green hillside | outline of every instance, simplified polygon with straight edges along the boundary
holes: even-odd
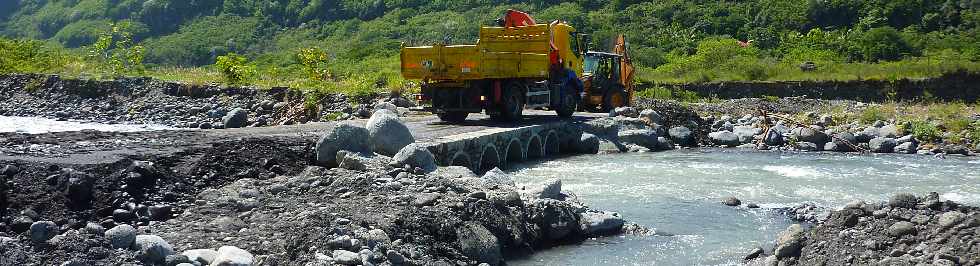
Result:
[[[397,52],[400,44],[463,43],[474,42],[480,25],[490,24],[508,8],[528,11],[540,21],[561,19],[594,36],[594,47],[602,50],[609,38],[620,32],[627,34],[635,61],[641,66],[640,79],[673,82],[732,80],[775,80],[927,77],[958,70],[978,71],[980,47],[976,26],[980,23],[980,0],[861,0],[631,1],[563,1],[335,0],[23,0],[0,2],[0,33],[8,39],[45,40],[44,49],[68,57],[66,66],[16,66],[16,59],[7,53],[0,69],[83,74],[93,65],[104,64],[113,56],[91,56],[99,37],[110,35],[113,41],[130,36],[141,57],[139,66],[153,76],[202,82],[223,80],[264,85],[321,85],[296,83],[308,76],[336,82],[343,88],[370,81],[383,87],[401,83],[397,73]],[[220,57],[231,53],[245,56],[236,62],[251,66],[241,81],[228,80],[229,67],[212,66]],[[105,55],[128,44],[111,43],[101,51]],[[798,68],[801,62],[815,62],[816,71],[803,71]],[[301,52],[305,50],[316,59],[303,64]],[[751,41],[751,47],[741,48],[736,40]],[[5,39],[8,47],[22,47]]]

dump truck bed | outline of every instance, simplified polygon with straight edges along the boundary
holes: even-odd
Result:
[[[401,71],[404,78],[434,81],[447,80],[461,81],[466,80],[509,78],[547,78],[550,64],[548,55],[552,48],[549,25],[536,25],[532,26],[504,28],[500,27],[481,27],[480,38],[476,45],[467,45],[403,47],[401,51]]]

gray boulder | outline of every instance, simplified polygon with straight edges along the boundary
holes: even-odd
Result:
[[[754,138],[754,136],[762,133],[762,130],[763,129],[749,126],[737,126],[733,128],[733,133],[738,136],[740,143],[747,143],[751,142]]]
[[[338,164],[336,161],[338,151],[344,150],[359,153],[371,153],[369,142],[369,134],[368,130],[353,123],[349,122],[340,122],[317,142],[316,149],[316,160],[320,165],[334,166]]]
[[[587,236],[602,236],[620,233],[625,222],[623,218],[618,213],[614,212],[588,211],[581,214],[580,221],[580,229],[583,234]]]
[[[627,106],[623,107],[620,107],[616,108],[611,112],[616,116],[623,116],[627,117],[636,118],[639,116],[639,112],[634,108],[632,107]]]
[[[222,121],[224,128],[228,129],[229,128],[241,128],[246,126],[248,121],[248,112],[240,108],[234,109],[223,117]]]
[[[739,141],[739,137],[732,132],[728,131],[720,131],[716,132],[709,133],[709,138],[714,144],[724,146],[733,147],[737,146],[741,144]]]
[[[856,134],[855,133],[855,138],[858,143],[867,143],[871,140],[878,137],[879,132],[878,128],[874,127],[868,127],[861,131]]]
[[[540,199],[550,199],[563,200],[563,197],[561,193],[561,189],[562,183],[560,179],[553,179],[548,181],[540,187],[531,189],[529,193],[533,198]]]
[[[785,141],[784,137],[780,131],[774,128],[771,128],[766,134],[765,132],[764,140],[765,144],[769,145],[770,146],[778,146],[782,145],[786,142]]]
[[[396,105],[388,102],[381,102],[374,105],[374,112],[376,113],[379,111],[386,110],[396,114],[398,113]]]
[[[947,145],[942,147],[942,151],[947,154],[954,155],[969,155],[970,152],[968,148],[964,146],[960,145]]]
[[[740,206],[742,203],[739,199],[733,196],[731,196],[724,198],[722,201],[722,203],[728,206]]]
[[[33,243],[38,244],[43,243],[59,234],[60,228],[54,222],[50,221],[39,221],[31,224],[29,230],[31,239]]]
[[[110,243],[110,245],[113,249],[128,248],[133,244],[136,238],[137,233],[136,229],[129,225],[123,224],[114,227],[105,232],[104,236]]]
[[[869,141],[869,147],[872,152],[879,153],[890,153],[894,152],[894,148],[898,145],[895,139],[889,138],[878,137]]]
[[[395,113],[386,109],[382,109],[375,112],[368,121],[366,127],[369,133],[369,138],[374,152],[388,156],[394,155],[402,148],[416,141],[409,129],[405,126]]]
[[[889,200],[888,205],[894,208],[902,208],[911,209],[915,208],[915,207],[918,202],[918,198],[914,195],[910,193],[906,192],[901,192],[893,195]]]
[[[640,112],[639,117],[640,118],[647,121],[648,123],[657,124],[662,124],[663,120],[660,114],[655,111],[656,110],[648,109],[644,109],[644,110]]]
[[[70,171],[66,189],[66,193],[72,204],[79,206],[87,204],[92,198],[92,191],[94,184],[94,178],[87,174],[76,171]]]
[[[501,248],[496,237],[487,229],[481,224],[473,221],[463,223],[463,225],[456,229],[456,233],[461,253],[470,259],[475,260],[481,263],[487,263],[491,265],[500,265],[502,258]]]
[[[890,236],[896,237],[900,237],[905,235],[915,233],[915,226],[912,222],[900,221],[895,223],[888,227],[887,231]]]
[[[600,142],[598,137],[592,134],[586,133],[582,133],[578,141],[573,142],[573,150],[579,153],[590,154],[598,154],[600,146]]]
[[[638,129],[636,130],[628,130],[619,132],[618,137],[621,142],[626,143],[638,145],[648,149],[654,150],[658,150],[661,145],[658,141],[658,135],[655,130],[643,129]]]
[[[882,127],[878,129],[878,135],[879,137],[892,138],[896,138],[900,136],[900,134],[899,130],[897,126],[893,124],[889,124]]]
[[[939,216],[938,221],[938,225],[942,228],[946,229],[951,227],[965,220],[967,216],[963,213],[958,211],[950,211],[944,213]]]
[[[802,238],[804,234],[802,227],[798,224],[793,224],[778,235],[774,255],[778,258],[794,257],[798,256],[802,246]]]
[[[131,248],[137,251],[137,258],[145,262],[154,263],[159,263],[164,262],[166,257],[175,253],[171,245],[161,237],[154,235],[137,235]]]
[[[836,143],[834,142],[829,142],[824,145],[823,150],[826,151],[840,152],[844,152],[844,148],[843,148]]]
[[[406,164],[423,169],[426,172],[430,172],[435,171],[437,167],[434,156],[424,145],[417,143],[413,143],[406,146],[394,155],[390,164],[394,166],[401,166]]]
[[[223,246],[218,249],[216,257],[210,265],[213,266],[252,266],[255,262],[254,256],[249,252],[234,246]]]
[[[488,188],[497,187],[512,187],[516,185],[511,175],[504,172],[500,169],[495,167],[480,177],[481,181],[481,185]],[[436,171],[439,172],[444,168],[448,168],[449,167],[444,167]],[[468,171],[472,176],[472,172],[465,168],[462,168]]]
[[[905,142],[898,145],[894,148],[894,152],[898,153],[907,154],[913,154],[917,152],[918,145],[914,142]]]
[[[847,132],[835,133],[832,142],[833,142],[837,148],[837,149],[833,151],[848,152],[855,151],[852,147],[857,145],[858,143],[857,139],[853,133]]]
[[[678,126],[669,129],[668,134],[671,140],[678,144],[682,146],[692,146],[696,144],[693,135],[692,131],[688,128],[683,126]]]
[[[218,252],[214,250],[208,249],[195,249],[193,250],[188,250],[181,253],[181,255],[187,256],[190,261],[199,263],[202,265],[209,265],[218,257]]]
[[[830,137],[824,133],[820,131],[813,128],[807,127],[797,127],[792,130],[792,135],[799,141],[808,142],[816,144],[821,148],[825,143],[829,141]]]
[[[342,265],[361,265],[362,261],[359,254],[357,253],[345,250],[335,250],[332,252],[333,258],[335,263]]]

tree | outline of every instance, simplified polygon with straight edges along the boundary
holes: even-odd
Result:
[[[883,60],[888,61],[900,60],[903,56],[912,54],[914,51],[909,43],[901,36],[897,30],[891,27],[878,27],[870,30],[862,34],[857,41],[856,46],[861,53],[865,61],[876,62]]]

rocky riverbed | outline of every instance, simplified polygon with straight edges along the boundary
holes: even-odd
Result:
[[[941,201],[937,193],[919,196],[908,193],[897,193],[886,202],[867,203],[859,200],[849,203],[841,210],[831,212],[829,216],[810,229],[795,223],[779,234],[774,250],[757,249],[746,257],[748,264],[757,265],[974,265],[980,264],[980,208],[962,205],[949,201]]]
[[[393,111],[378,108],[366,128],[346,121],[321,134],[286,137],[206,138],[198,131],[152,132],[66,132],[31,135],[5,133],[0,135],[2,145],[46,142],[49,150],[23,153],[42,160],[4,159],[1,167],[0,250],[4,265],[117,265],[124,264],[177,265],[449,265],[501,264],[507,258],[592,237],[624,233],[646,234],[645,228],[627,224],[620,214],[591,209],[562,191],[560,179],[539,187],[518,187],[508,175],[495,169],[480,176],[463,167],[437,167],[431,152],[414,143],[408,130]],[[168,150],[147,155],[129,155],[119,159],[93,160],[71,156],[100,156],[98,152],[123,149]]]

